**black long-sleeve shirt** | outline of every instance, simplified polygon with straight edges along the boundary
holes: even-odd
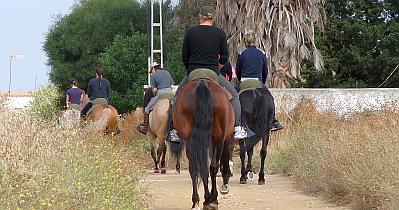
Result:
[[[88,97],[92,100],[96,99],[97,98],[105,98],[108,100],[109,100],[110,92],[110,83],[107,79],[103,78],[93,78],[89,81],[87,91]]]
[[[199,68],[206,68],[210,69],[214,71],[219,75],[218,63],[225,64],[228,60],[228,56],[227,41],[225,32],[221,29],[217,27],[213,26],[203,25],[199,25],[189,28],[185,35],[183,43],[182,52],[182,59],[188,75],[192,70]]]

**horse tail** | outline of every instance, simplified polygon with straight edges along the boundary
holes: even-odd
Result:
[[[204,81],[201,81],[199,85],[195,91],[196,100],[195,111],[195,124],[193,129],[191,138],[187,143],[187,148],[188,156],[190,164],[189,163],[190,174],[196,178],[199,176],[204,177],[208,176],[209,172],[209,165],[208,160],[209,154],[209,150],[211,147],[212,139],[211,141],[212,127],[213,111],[211,95],[209,90]]]
[[[172,156],[177,159],[180,159],[182,151],[182,148],[181,143],[173,142],[171,141],[169,145],[170,145],[170,148]],[[168,115],[168,131],[171,130],[172,120],[172,100],[169,100]]]
[[[269,129],[271,121],[270,119],[271,115],[269,111],[270,111],[271,106],[275,107],[274,106],[274,104],[268,104],[269,100],[267,99],[268,95],[263,92],[265,91],[258,89],[254,90],[253,89],[255,97],[254,102],[254,126],[253,130],[256,134],[257,135],[252,138],[247,139],[246,143],[248,148],[251,148],[258,143],[259,139],[264,136],[265,136],[266,132],[268,132],[268,127]]]

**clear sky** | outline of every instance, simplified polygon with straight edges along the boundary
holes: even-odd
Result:
[[[76,0],[39,0],[35,1],[29,0],[0,0],[0,25],[1,29],[0,34],[0,91],[8,91],[10,64],[10,56],[11,52],[15,51],[24,55],[24,60],[12,61],[12,75],[11,90],[33,90],[35,87],[35,79],[37,76],[36,87],[48,83],[48,73],[47,58],[42,48],[45,39],[45,35],[52,24],[54,17],[58,14],[68,14],[75,1]]]

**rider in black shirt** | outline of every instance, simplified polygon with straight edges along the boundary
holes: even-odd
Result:
[[[224,31],[217,27],[213,26],[215,9],[209,6],[205,6],[201,8],[199,16],[199,24],[187,30],[184,38],[182,50],[182,59],[186,69],[186,76],[181,82],[176,92],[177,96],[182,86],[188,82],[187,76],[194,70],[200,68],[206,68],[214,71],[219,77],[219,84],[229,91],[234,98],[231,100],[236,118],[234,139],[243,139],[255,134],[241,125],[241,107],[238,95],[233,85],[220,74],[219,65],[222,67],[228,60],[229,53],[228,52],[226,35]],[[174,138],[178,139],[176,131],[172,130],[169,136],[173,139]]]

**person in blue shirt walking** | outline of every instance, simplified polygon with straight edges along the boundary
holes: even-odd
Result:
[[[256,36],[254,31],[250,30],[244,34],[244,41],[246,48],[243,52],[238,55],[236,66],[236,71],[238,82],[239,82],[251,79],[257,79],[262,82],[263,85],[265,85],[268,73],[267,62],[267,58],[265,52],[256,47],[255,42],[256,44]],[[274,114],[271,131],[276,131],[281,129],[285,127],[280,123],[279,123],[275,117],[275,112]]]
[[[70,82],[71,89],[70,87],[66,92],[66,104],[67,108],[71,108],[73,109],[80,110],[81,108],[82,99],[84,96],[85,92],[81,89],[78,87],[78,83],[76,79],[71,78],[69,82]]]

